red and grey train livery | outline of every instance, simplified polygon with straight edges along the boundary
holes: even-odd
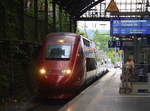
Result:
[[[38,77],[39,77],[39,88],[40,94],[46,95],[47,97],[55,99],[64,99],[69,98],[74,96],[87,81],[99,75],[96,74],[100,74],[97,71],[96,52],[95,47],[93,42],[79,35],[72,33],[53,33],[48,35],[47,35],[41,47],[39,60],[40,66]]]

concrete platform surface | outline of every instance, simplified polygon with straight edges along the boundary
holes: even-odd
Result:
[[[120,80],[120,78],[121,70],[117,69],[112,69],[111,71],[84,91],[78,96],[63,107],[58,111],[150,111],[150,96],[148,95],[127,95],[123,95],[119,94]]]

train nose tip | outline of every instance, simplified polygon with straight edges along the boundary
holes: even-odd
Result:
[[[63,76],[59,76],[56,80],[56,84],[57,84],[61,83],[64,77]]]
[[[46,79],[49,84],[51,84],[52,87],[57,86],[57,87],[62,85],[66,83],[66,80],[67,82],[69,78],[65,76],[55,75],[51,76],[48,76]]]

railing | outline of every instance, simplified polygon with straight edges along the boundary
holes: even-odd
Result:
[[[147,76],[150,72],[150,64],[135,64],[133,69],[132,69],[135,76],[135,77],[142,76]],[[122,69],[123,71],[123,75],[126,71],[125,69],[127,65],[123,65]],[[140,74],[143,73],[142,75]],[[141,73],[141,71],[142,71],[142,72]]]

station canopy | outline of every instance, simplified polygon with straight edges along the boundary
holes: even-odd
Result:
[[[105,0],[56,0],[56,4],[57,3],[64,9],[72,15],[70,16],[79,17],[80,16],[88,10],[98,4],[102,2],[103,1]]]
[[[110,20],[111,17],[139,17],[148,16],[149,18],[150,12],[150,4],[149,0],[54,0],[55,2],[71,15],[71,17],[76,19],[77,20],[87,20],[91,21],[96,20],[96,21],[103,20]]]

